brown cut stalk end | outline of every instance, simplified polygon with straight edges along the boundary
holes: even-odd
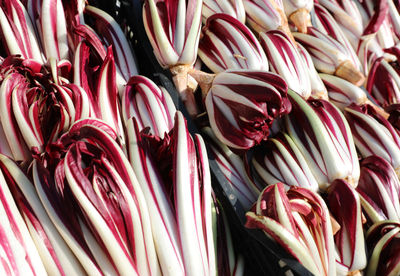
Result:
[[[361,276],[362,275],[360,271],[358,270],[354,271],[348,272],[347,276]]]
[[[297,47],[297,43],[294,38],[287,22],[286,20],[285,24],[282,25],[278,27],[278,31],[279,30],[285,33],[296,47]]]
[[[367,98],[365,102],[367,104],[371,106],[372,106],[376,113],[380,115],[386,119],[390,118],[389,117],[389,113],[387,113],[384,109],[379,106],[375,104],[370,100]]]
[[[198,109],[195,100],[193,88],[188,86],[192,83],[188,81],[188,71],[193,68],[189,65],[176,65],[176,66],[169,68],[173,76],[173,81],[182,101],[184,104],[188,112],[191,117],[196,117],[198,113]]]
[[[358,184],[358,178],[357,180],[355,179],[351,176],[348,176],[343,179],[348,183],[348,184],[354,188],[356,188]]]
[[[332,232],[334,236],[341,228],[340,224],[338,223],[334,217],[330,214],[330,219],[332,228]]]
[[[281,19],[281,24],[278,28],[278,30],[283,31],[292,41],[292,42],[296,44],[295,41],[295,40],[290,30],[287,17],[283,10],[278,6],[275,1],[270,1],[271,4],[279,14]]]
[[[194,78],[196,80],[200,87],[202,91],[202,98],[204,99],[207,95],[212,85],[212,83],[215,77],[215,74],[206,73],[202,71],[195,69],[193,69],[189,71],[190,76]]]
[[[367,218],[365,216],[363,212],[361,212],[361,216],[362,224],[365,224],[367,222]]]
[[[188,84],[187,82],[188,89],[189,89],[194,92],[195,92],[197,88],[199,85],[198,83],[192,76],[188,75]]]
[[[329,100],[328,93],[325,89],[324,91],[313,91],[312,90],[311,95],[313,98],[325,100]]]
[[[399,179],[400,177],[400,167],[396,168],[395,169],[396,175],[397,175]]]
[[[187,75],[188,71],[192,68],[192,66],[184,64],[179,64],[181,65],[176,65],[172,67],[170,67],[170,70],[173,76],[179,75],[184,76],[182,75]]]
[[[307,27],[310,26],[311,26],[311,20],[310,13],[308,10],[304,8],[301,8],[289,15],[289,20],[295,25],[299,32],[303,33],[307,33]]]
[[[357,86],[362,86],[365,81],[365,77],[349,60],[345,60],[347,61],[342,62],[336,69],[335,73],[333,74],[348,81],[352,83]]]
[[[397,59],[395,55],[388,53],[383,53],[383,55],[384,59],[388,62],[395,62]]]

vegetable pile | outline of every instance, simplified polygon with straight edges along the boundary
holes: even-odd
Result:
[[[314,275],[400,275],[400,1],[393,0],[145,0],[141,6],[144,40],[152,49],[152,56],[135,55],[132,46],[142,43],[130,35],[137,30],[125,22],[118,22],[94,1],[72,0],[0,0],[0,275],[245,275],[258,274],[236,233],[257,230],[276,244],[297,263]],[[160,86],[153,74],[142,75],[141,67],[154,58],[177,90]],[[236,201],[247,212],[239,231],[227,211],[229,202]],[[214,191],[227,186],[234,192],[228,196]],[[183,105],[180,110],[173,97],[177,91]],[[114,1],[117,8],[124,4]]]

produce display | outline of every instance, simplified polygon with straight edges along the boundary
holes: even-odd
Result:
[[[302,275],[338,275],[397,276],[400,272],[400,0],[209,0],[0,0],[0,275],[141,275]]]

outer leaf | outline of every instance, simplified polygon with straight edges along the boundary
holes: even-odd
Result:
[[[0,9],[0,28],[5,45],[9,55],[20,55],[24,58],[29,59],[33,59],[41,63],[42,61],[42,57],[40,47],[40,43],[35,35],[35,30],[27,11],[19,0],[13,0],[2,3],[2,7]]]
[[[70,201],[63,198],[58,192],[53,179],[47,169],[40,163],[34,159],[32,166],[32,176],[37,193],[49,217],[61,236],[79,261],[86,272],[95,275],[103,275],[103,271],[112,275],[116,273],[106,254],[97,242],[87,227],[76,214],[71,215],[71,210],[75,210]]]
[[[298,44],[297,47],[300,54],[302,58],[304,63],[307,67],[308,74],[310,79],[311,91],[312,96],[316,98],[321,98],[326,99],[327,97],[327,90],[316,70],[314,64],[310,55],[308,52],[302,45]]]
[[[357,55],[352,45],[332,15],[322,6],[318,4],[315,4],[314,8],[316,16],[315,17],[315,25],[318,30],[331,37],[340,43],[346,51],[346,52],[351,59],[354,64],[357,65],[357,68],[360,68],[361,65]]]
[[[135,118],[131,118],[126,122],[129,144],[129,158],[142,189],[148,206],[155,246],[162,271],[164,275],[185,275],[185,268],[183,263],[184,257],[182,253],[173,205],[169,198],[168,191],[166,187],[161,174],[157,167],[157,163],[150,153],[151,151],[146,144],[146,137],[140,134],[138,125]]]
[[[212,214],[213,210],[212,209],[214,204],[212,197],[211,176],[206,147],[205,143],[202,137],[198,134],[195,134],[194,140],[196,147],[197,151],[200,180],[199,180],[201,192],[201,214],[202,226],[204,234],[204,238],[206,247],[206,252],[208,263],[208,275],[216,275],[216,259],[213,230]]]
[[[310,54],[317,70],[324,73],[334,74],[347,80],[359,86],[363,83],[365,78],[361,72],[361,65],[357,63],[358,59],[353,59],[352,55],[347,50],[340,42],[312,27],[308,27],[307,34],[299,33],[293,33],[293,35],[297,41],[301,43],[307,50]]]
[[[278,222],[297,238],[299,238],[299,235],[297,231],[295,221],[291,214],[291,206],[283,185],[283,183],[277,183],[277,184],[266,187],[260,194],[256,203],[256,214],[259,216],[263,216],[271,218]]]
[[[202,13],[203,19],[203,23],[205,23],[208,17],[209,17],[214,14],[218,13],[222,13],[227,14],[235,18],[244,24],[246,19],[246,14],[244,8],[244,6],[242,0],[219,0],[215,1],[209,0],[204,0],[203,3]]]
[[[335,241],[341,261],[344,264],[349,267],[350,271],[365,269],[367,262],[365,251],[364,238],[363,234],[361,209],[360,200],[358,195],[354,188],[343,180],[336,180],[331,185],[328,196],[328,205],[332,214],[341,226],[341,228],[335,236]]]
[[[252,161],[252,163],[259,176],[268,184],[275,184],[281,182],[289,186],[296,186],[308,188],[314,191],[318,191],[318,184],[302,154],[290,137],[286,134],[283,133],[275,138],[269,139],[262,150],[256,151],[255,155]]]
[[[353,183],[356,183],[359,176],[359,168],[356,162],[356,156],[354,144],[350,134],[349,127],[342,114],[329,103],[322,100],[314,100],[308,103],[295,93],[289,90],[288,92],[291,99],[293,108],[291,113],[287,117],[287,128],[290,136],[303,155],[318,183],[321,189],[326,189],[331,182],[336,179],[352,179]],[[340,118],[340,120],[334,121]]]
[[[308,69],[307,65],[302,58],[295,45],[291,40],[284,32],[278,30],[274,30],[264,33],[260,33],[261,44],[266,53],[272,68],[272,71],[280,75],[288,84],[289,88],[297,92],[298,94],[307,99],[311,93],[311,87]]]
[[[19,212],[2,172],[0,170],[0,233],[1,243],[0,250],[2,257],[2,261],[0,267],[0,271],[9,275],[46,275],[46,271],[41,260],[37,250],[21,215]]]
[[[137,65],[136,66],[134,55],[124,34],[117,22],[109,15],[105,12],[99,9],[92,6],[85,6],[85,14],[87,15],[92,19],[94,19],[94,23],[95,29],[100,36],[108,43],[107,46],[112,45],[112,47],[118,73],[121,74],[126,83],[130,77],[138,74]]]
[[[246,215],[247,218],[246,227],[253,228],[257,228],[261,229],[270,236],[289,252],[311,272],[318,276],[319,271],[314,262],[309,252],[305,247],[304,244],[297,239],[284,227],[273,219],[263,216],[258,216],[252,212],[248,212]]]
[[[236,19],[226,14],[218,14],[209,17],[202,31],[202,37],[199,44],[199,55],[202,60],[214,73],[221,72],[228,69],[242,69],[263,70],[268,71],[268,62],[265,54],[256,38],[251,31],[242,23]]]
[[[266,139],[269,134],[269,129],[274,119],[290,111],[290,107],[286,97],[286,85],[280,77],[274,74],[260,71],[250,71],[243,70],[239,71],[228,71],[218,74],[215,78],[206,99],[206,107],[210,121],[210,125],[218,139],[228,146],[237,149],[248,149]]]
[[[119,109],[120,109],[118,99],[118,90],[116,84],[116,74],[114,60],[113,55],[110,48],[108,48],[107,56],[102,65],[100,69],[99,76],[97,82],[97,86],[96,93],[94,98],[96,106],[95,107],[95,111],[97,116],[111,126],[120,136],[122,138],[124,137],[123,133],[123,129]]]
[[[80,128],[69,134],[75,143],[68,151],[63,161],[66,179],[75,197],[87,218],[96,230],[97,238],[101,237],[117,268],[123,270],[128,269],[125,265],[132,262],[137,266],[138,273],[142,275],[159,274],[159,269],[154,247],[148,211],[143,194],[133,170],[121,149],[111,136],[96,126],[84,123]],[[99,163],[99,172],[96,166],[92,167],[93,175],[86,175],[81,166],[80,154],[95,154],[100,152],[100,156],[96,156]],[[104,219],[112,214],[117,206],[113,195],[119,195],[120,210],[120,214],[112,218],[116,221],[124,221],[124,223],[114,225],[111,220]],[[94,190],[89,189],[87,177],[93,177],[95,182]],[[114,238],[120,244],[129,242],[121,248],[114,248]],[[84,145],[85,141],[95,142],[96,148]],[[125,260],[117,251],[124,250]],[[108,232],[101,230],[106,224],[109,228]],[[112,189],[108,194],[103,188]],[[101,212],[105,206],[108,212]],[[109,186],[104,188],[105,181]],[[87,196],[92,200],[87,202]],[[97,209],[97,213],[92,211]],[[128,250],[133,250],[130,254]]]
[[[67,32],[64,11],[61,0],[51,1],[53,0],[41,0],[41,8],[40,25],[42,37],[42,41],[45,54],[47,59],[53,58],[57,60],[68,59],[69,57],[69,51],[67,37]]]
[[[82,275],[84,272],[79,262],[75,257],[63,239],[60,235],[48,216],[39,198],[33,185],[18,166],[10,159],[3,155],[0,155],[1,169],[7,180],[8,185],[13,190],[14,196],[18,204],[33,240],[48,274],[53,275]]]
[[[196,151],[194,143],[187,130],[185,122],[182,113],[176,113],[175,120],[174,132],[176,136],[173,146],[174,150],[173,163],[173,178],[175,193],[175,207],[178,226],[186,273],[192,275],[205,275],[209,270],[209,261],[207,257],[207,249],[205,241],[206,231],[203,226],[201,212],[201,201],[199,177],[197,167]]]
[[[162,67],[170,67],[179,64],[193,65],[197,55],[197,50],[201,26],[201,16],[202,0],[189,0],[186,4],[186,0],[172,1],[162,1],[146,0],[143,9],[143,17],[145,30],[153,47],[154,53]]]
[[[156,84],[149,79],[143,76],[134,76],[129,80],[122,98],[122,116],[125,122],[134,117],[136,120],[140,131],[147,127],[150,127],[150,133],[161,138],[173,128],[174,119],[173,119],[176,109],[169,94],[164,89],[160,89]]]
[[[4,78],[0,88],[1,93],[0,94],[1,99],[0,104],[0,118],[2,126],[3,137],[7,138],[7,143],[2,144],[2,153],[11,156],[16,160],[25,160],[29,158],[29,154],[27,146],[20,132],[16,121],[13,116],[12,107],[11,96],[15,88],[18,84],[21,85],[23,84],[23,78],[18,73],[14,73],[9,75]]]
[[[351,43],[354,50],[356,50],[358,46],[359,38],[361,37],[364,27],[363,18],[359,9],[356,3],[350,0],[343,0],[339,1],[335,0],[320,0],[319,3],[331,13],[335,20],[341,28],[343,32]]]
[[[359,178],[360,172],[360,168],[357,154],[356,149],[350,127],[345,117],[341,111],[328,101],[322,100],[309,100],[309,102],[323,122],[330,135],[333,142],[338,153],[342,159],[346,163],[349,170],[349,175],[345,178],[351,185],[356,186]]]
[[[362,160],[361,165],[361,174],[357,190],[359,193],[361,198],[361,202],[365,213],[372,223],[376,223],[387,219],[400,222],[400,204],[399,200],[400,190],[400,184],[397,176],[393,168],[388,161],[378,156],[372,155]]]
[[[287,25],[287,19],[284,10],[282,1],[270,0],[244,0],[243,2],[247,15],[246,20],[250,27],[258,33],[281,28],[287,33],[291,32],[290,31]]]
[[[377,155],[390,162],[396,172],[400,165],[400,137],[396,131],[387,120],[378,114],[375,113],[371,107],[367,106],[361,107],[351,106],[345,109],[345,114],[351,128],[356,146],[363,157],[367,157],[371,155]]]
[[[325,275],[336,275],[336,271],[334,245],[331,222],[328,208],[322,198],[316,193],[306,188],[292,187],[287,193],[288,199],[289,197],[293,216],[296,222],[296,226],[300,237],[307,247],[315,262],[319,267],[319,273]]]
[[[400,227],[399,223],[391,221],[384,221],[375,224],[368,230],[367,235],[367,242],[369,246],[372,253],[369,262],[366,275],[370,276],[379,274],[382,275],[394,275],[398,274],[400,270],[399,261],[400,256],[399,253],[399,247]]]
[[[372,65],[368,76],[366,88],[369,94],[383,107],[388,106],[392,104],[400,103],[400,76],[398,72],[385,60],[381,56],[381,58],[376,59]]]
[[[352,104],[361,105],[366,103],[367,99],[366,93],[362,89],[355,85],[341,78],[332,75],[326,74],[319,74],[324,83],[328,91],[329,100],[336,105],[339,109],[344,110],[344,108]]]
[[[250,177],[242,157],[233,152],[225,145],[219,141],[210,128],[207,127],[202,130],[210,138],[206,140],[217,164],[224,177],[231,185],[239,201],[245,209],[250,209],[251,205],[255,202],[260,191],[259,187],[254,182]]]

